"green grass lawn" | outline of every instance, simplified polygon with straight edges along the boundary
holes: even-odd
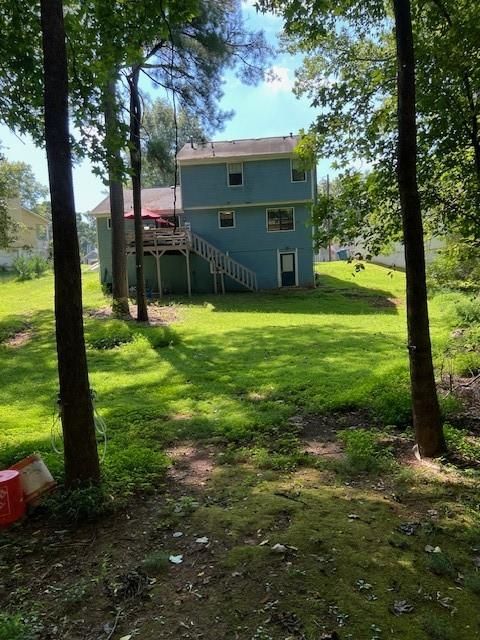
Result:
[[[88,350],[91,384],[98,394],[98,409],[108,423],[111,455],[129,446],[158,448],[178,437],[222,437],[235,441],[255,438],[261,431],[283,423],[289,415],[350,407],[367,408],[385,423],[408,423],[409,409],[403,275],[370,264],[364,272],[353,275],[351,266],[341,262],[321,266],[320,287],[314,291],[198,297],[176,301],[178,320],[174,325],[174,345],[157,348],[160,328],[138,329],[117,321],[86,319],[87,338],[104,333],[106,325],[114,335],[136,333],[134,341],[110,350]],[[31,326],[32,338],[21,348],[0,348],[2,383],[0,388],[1,458],[5,463],[33,448],[48,451],[57,386],[53,315],[53,277],[48,275],[36,280],[24,282],[9,281],[0,283],[0,332],[23,322]],[[101,294],[97,274],[85,272],[84,277],[84,302],[86,310],[108,304]],[[434,339],[443,340],[448,330],[434,302],[432,309]]]
[[[377,448],[376,433],[352,431],[359,439],[346,444],[346,459],[301,457],[294,417],[326,415],[340,427],[343,412],[359,409],[379,425],[409,425],[409,407],[403,274],[372,265],[356,275],[350,265],[338,262],[319,266],[319,288],[313,290],[197,297],[165,301],[168,317],[177,319],[170,327],[139,327],[135,324],[91,317],[88,312],[109,305],[100,290],[97,274],[83,273],[90,380],[98,395],[98,409],[108,425],[108,447],[103,469],[109,494],[127,507],[90,529],[88,523],[65,529],[42,514],[0,537],[0,567],[15,567],[6,591],[0,597],[0,638],[45,638],[51,630],[70,640],[107,636],[104,625],[121,610],[115,637],[274,640],[290,637],[317,640],[334,629],[342,640],[471,640],[480,636],[478,609],[480,528],[477,471],[431,466],[412,468]],[[51,449],[50,437],[57,387],[53,313],[53,277],[48,275],[33,281],[0,280],[0,421],[0,463],[5,465],[37,449],[57,478],[61,478],[62,461]],[[432,334],[437,366],[456,320],[456,308],[463,299],[456,294],[444,294],[431,299]],[[147,600],[115,601],[104,588],[141,567],[156,578]],[[194,455],[185,472],[164,479],[168,445],[191,441]],[[194,456],[204,457],[203,445],[213,452],[214,466],[204,483],[188,484],[198,471]],[[449,432],[458,450],[475,459],[480,447],[457,432]],[[408,451],[413,443],[392,427],[379,433],[387,444],[394,433]],[[4,341],[23,330],[25,343],[9,347]],[[183,554],[182,565],[169,565],[169,554]],[[275,543],[289,545],[283,554],[271,550]],[[427,554],[425,546],[442,548],[440,554]],[[415,522],[413,537],[401,529]],[[207,548],[199,548],[198,537],[209,540]],[[29,636],[23,633],[33,625],[38,631]],[[452,410],[452,402],[443,401],[445,411]],[[71,502],[56,509],[77,508]],[[116,343],[112,349],[93,348]],[[139,499],[128,501],[130,491]]]

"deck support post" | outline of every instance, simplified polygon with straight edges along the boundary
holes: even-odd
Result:
[[[221,271],[221,277],[220,275],[221,283],[222,294],[225,295],[225,288],[224,273],[225,272]]]
[[[217,272],[216,267],[216,266],[212,260],[212,264],[213,278],[214,288],[214,294],[218,294]]]
[[[156,268],[157,276],[157,281],[159,294],[159,298],[162,298],[163,293],[162,292],[161,272],[160,263],[160,255],[157,253],[155,253]]]
[[[187,283],[187,287],[188,295],[190,298],[192,294],[191,288],[191,284],[190,263],[190,252],[188,248],[187,249],[185,253],[186,259]]]

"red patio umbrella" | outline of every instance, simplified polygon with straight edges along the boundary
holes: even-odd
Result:
[[[151,209],[145,208],[141,208],[141,215],[142,219],[148,219],[155,220],[156,223],[160,223],[169,226],[174,227],[175,225],[166,218],[161,215],[162,214]],[[125,219],[134,219],[134,211],[132,210],[124,214]]]

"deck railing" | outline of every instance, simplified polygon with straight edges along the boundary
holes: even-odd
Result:
[[[181,227],[176,229],[168,228],[153,228],[145,229],[143,233],[143,244],[145,251],[160,255],[159,250],[190,250],[204,258],[209,264],[213,274],[224,274],[252,291],[257,291],[257,278],[256,273],[233,259],[209,242],[186,227]],[[133,232],[127,232],[126,237],[127,254],[135,253],[135,237]]]

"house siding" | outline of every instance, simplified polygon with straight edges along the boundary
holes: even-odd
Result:
[[[277,202],[294,202],[312,200],[312,173],[307,171],[306,182],[291,182],[291,165],[289,157],[279,159],[247,161],[243,163],[243,186],[228,187],[227,162],[215,164],[205,164],[181,166],[181,177],[183,208],[187,210],[193,207],[212,207],[232,205]]]
[[[298,282],[300,286],[311,286],[313,281],[312,236],[310,220],[310,205],[303,203],[289,205],[294,208],[295,231],[267,232],[267,206],[241,207],[235,210],[236,223],[234,228],[218,228],[218,208],[210,209],[185,211],[183,218],[190,223],[193,232],[197,233],[231,257],[250,269],[256,272],[259,289],[278,288],[278,251],[298,251]]]
[[[181,185],[183,209],[181,224],[189,223],[192,231],[247,268],[255,272],[259,289],[274,289],[279,287],[279,252],[291,252],[296,254],[296,285],[307,287],[314,285],[311,209],[315,180],[315,171],[307,171],[305,182],[292,182],[290,157],[257,159],[243,161],[243,186],[228,187],[227,164],[236,160],[181,165]],[[163,293],[187,293],[186,261],[185,256],[165,253],[160,260]],[[190,256],[191,289],[195,293],[211,293],[214,289],[214,279],[207,261],[192,252]],[[111,230],[107,228],[107,217],[97,217],[99,252],[102,282],[111,282]],[[292,207],[294,211],[294,230],[267,231],[267,209],[271,208]],[[158,292],[155,259],[146,253],[144,261],[147,290]],[[235,227],[220,228],[218,215],[221,210],[235,210]],[[224,275],[226,291],[245,291],[245,287]],[[135,261],[133,256],[128,257],[128,277],[131,284],[135,284]],[[126,230],[133,230],[133,221],[126,221]],[[217,281],[220,290],[220,276]]]

